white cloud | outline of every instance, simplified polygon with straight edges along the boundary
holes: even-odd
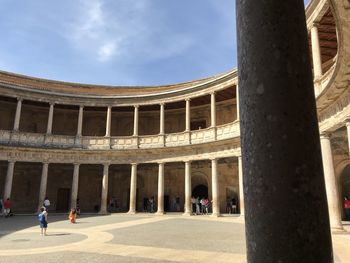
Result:
[[[115,53],[116,51],[116,43],[114,42],[108,42],[103,45],[99,47],[98,54],[98,60],[102,62],[109,60]]]
[[[113,60],[127,58],[128,61],[143,60],[154,60],[166,58],[177,55],[191,46],[192,41],[190,36],[169,33],[167,29],[163,24],[162,9],[155,9],[152,5],[152,1],[146,0],[139,0],[135,1],[125,0],[112,1],[104,0],[80,0],[77,14],[73,22],[67,25],[67,36],[73,45],[73,47],[89,59],[94,58],[101,63],[105,63]]]

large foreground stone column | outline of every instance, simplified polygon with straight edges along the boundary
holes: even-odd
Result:
[[[111,164],[107,163],[103,165],[103,174],[102,181],[101,198],[101,203],[100,214],[107,214],[107,203],[108,189],[109,165]]]
[[[48,169],[49,163],[43,163],[42,170],[40,186],[39,195],[38,210],[42,207],[46,196],[47,187]]]
[[[308,46],[304,5],[303,0],[266,0],[262,1],[250,0],[237,0],[238,67],[239,71],[241,140],[243,169],[247,251],[248,262],[333,262],[330,230],[326,196],[322,165],[316,109]]]
[[[336,231],[339,230],[344,231],[341,220],[341,216],[339,206],[339,195],[336,180],[334,169],[333,158],[331,146],[330,137],[326,134],[322,134],[320,138],[321,142],[322,156],[325,181],[327,197],[331,229]]]
[[[158,205],[157,214],[161,214],[160,215],[164,214],[164,163],[159,163],[158,183]]]
[[[129,214],[135,214],[136,212],[136,200],[137,182],[137,165],[136,163],[132,163],[131,166],[131,171],[130,190],[130,201]]]
[[[3,195],[3,200],[4,202],[7,198],[11,198],[12,186],[13,181],[13,177],[15,162],[13,161],[9,161],[8,163],[6,179],[5,178],[5,183]]]
[[[186,161],[185,164],[185,206],[184,215],[191,215],[192,213],[191,194],[192,194],[191,191],[192,190],[191,185],[191,163],[190,161]]]

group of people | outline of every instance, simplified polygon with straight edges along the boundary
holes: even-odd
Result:
[[[0,199],[0,214],[2,214],[6,217],[5,218],[13,215],[11,210],[12,204],[10,198],[7,198],[4,202],[3,199]]]
[[[154,213],[155,211],[155,201],[154,196],[153,196],[149,198],[145,197],[143,200],[143,211],[145,212]]]
[[[226,213],[230,213],[229,214],[233,213],[237,213],[238,211],[237,206],[237,202],[236,198],[232,197],[234,198],[227,198],[226,203]]]
[[[39,210],[38,218],[40,229],[41,230],[40,233],[42,236],[46,236],[47,235],[46,233],[48,225],[48,209],[51,204],[48,198],[49,197],[45,197],[42,208],[41,206]],[[68,218],[71,223],[76,223],[77,214],[81,213],[80,212],[79,198],[77,201],[76,208],[71,208]]]
[[[207,197],[203,198],[205,197],[201,198],[192,196],[191,198],[192,208],[192,213],[196,215],[203,215],[203,214],[207,215],[209,212],[210,203],[211,203]]]

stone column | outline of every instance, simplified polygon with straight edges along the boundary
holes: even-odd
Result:
[[[50,103],[49,116],[48,115],[47,131],[46,133],[49,134],[53,133],[52,132],[53,117],[54,109],[54,103]]]
[[[217,159],[213,159],[211,160],[212,180],[212,216],[218,217],[219,215],[220,217],[220,213],[219,194],[218,175],[217,166]]]
[[[239,186],[239,201],[240,215],[243,216],[244,216],[244,201],[243,184],[242,161],[242,157],[240,156],[238,156],[238,168]]]
[[[346,121],[347,135],[348,140],[348,144],[349,148],[348,147],[349,153],[350,156],[350,119]]]
[[[160,135],[164,135],[165,131],[165,107],[164,103],[161,103],[160,106]]]
[[[190,161],[186,161],[185,164],[185,208],[184,215],[188,215],[188,216],[192,215],[192,208],[191,197],[192,193],[191,180],[191,163]]]
[[[138,130],[139,114],[139,107],[140,106],[136,105],[134,107],[134,127],[133,136],[138,136]]]
[[[15,161],[9,161],[8,164],[7,173],[5,181],[5,185],[3,195],[3,200],[4,202],[7,198],[11,198],[12,185],[13,179],[14,169]]]
[[[314,74],[314,78],[315,80],[319,79],[322,75],[322,63],[320,46],[319,41],[318,27],[318,23],[314,23],[311,29],[311,38],[312,52],[313,64]]]
[[[71,208],[76,208],[77,201],[78,195],[79,176],[79,170],[80,164],[75,163],[74,166],[73,178],[72,182],[71,197]]]
[[[49,163],[43,163],[42,170],[40,186],[39,196],[38,211],[43,205],[46,195],[47,187],[48,169]]]
[[[106,124],[106,132],[105,136],[108,137],[110,137],[111,133],[111,123],[112,107],[110,106],[109,105],[107,109]]]
[[[137,165],[136,163],[132,163],[131,166],[131,171],[130,190],[130,203],[129,214],[135,214],[136,212],[136,201],[137,181]]]
[[[186,102],[186,114],[185,127],[185,131],[188,132],[190,131],[190,120],[191,122],[190,113],[190,100],[189,98],[185,100]]]
[[[14,126],[13,130],[16,131],[20,130],[19,129],[20,122],[21,112],[22,103],[22,99],[19,98],[17,102],[16,112],[15,115]]]
[[[239,114],[240,114],[239,105],[239,86],[237,83],[236,88],[236,110],[237,118],[235,119],[239,120],[240,119]]]
[[[216,105],[215,92],[212,92],[211,95],[211,127],[216,127]]]
[[[159,163],[158,183],[158,205],[157,214],[163,215],[164,213],[164,163]]]
[[[107,164],[103,164],[103,175],[102,182],[101,199],[101,203],[100,214],[107,214],[107,206],[108,188],[109,170],[109,163],[105,163]]]
[[[240,93],[240,120],[245,209],[247,256],[247,262],[333,262],[332,249],[325,185],[323,174],[315,99],[309,54],[304,4],[302,0],[267,1],[245,0],[237,0],[237,27],[238,61]]]
[[[331,146],[330,137],[326,134],[321,134],[320,141],[321,139],[321,145],[323,165],[327,197],[329,214],[330,219],[330,223],[332,230],[337,231],[341,230],[342,231],[344,230],[342,225],[341,218],[341,213],[339,209],[339,196],[334,169],[333,158]]]
[[[77,134],[78,138],[80,136],[82,136],[82,132],[83,118],[83,112],[84,106],[80,106],[79,108],[78,123],[77,130]]]

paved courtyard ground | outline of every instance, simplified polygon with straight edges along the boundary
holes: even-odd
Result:
[[[0,263],[43,262],[140,262],[144,263],[163,262],[246,262],[244,230],[244,223],[242,217],[230,216],[215,218],[207,216],[198,216],[186,217],[179,214],[169,214],[162,216],[147,214],[128,215],[124,214],[114,214],[106,216],[80,216],[74,225],[69,222],[66,215],[50,215],[47,236],[40,236],[40,231],[37,225],[37,216],[16,216],[9,218],[0,218]],[[333,242],[336,262],[350,262],[350,221],[345,225],[349,233],[333,234]]]

